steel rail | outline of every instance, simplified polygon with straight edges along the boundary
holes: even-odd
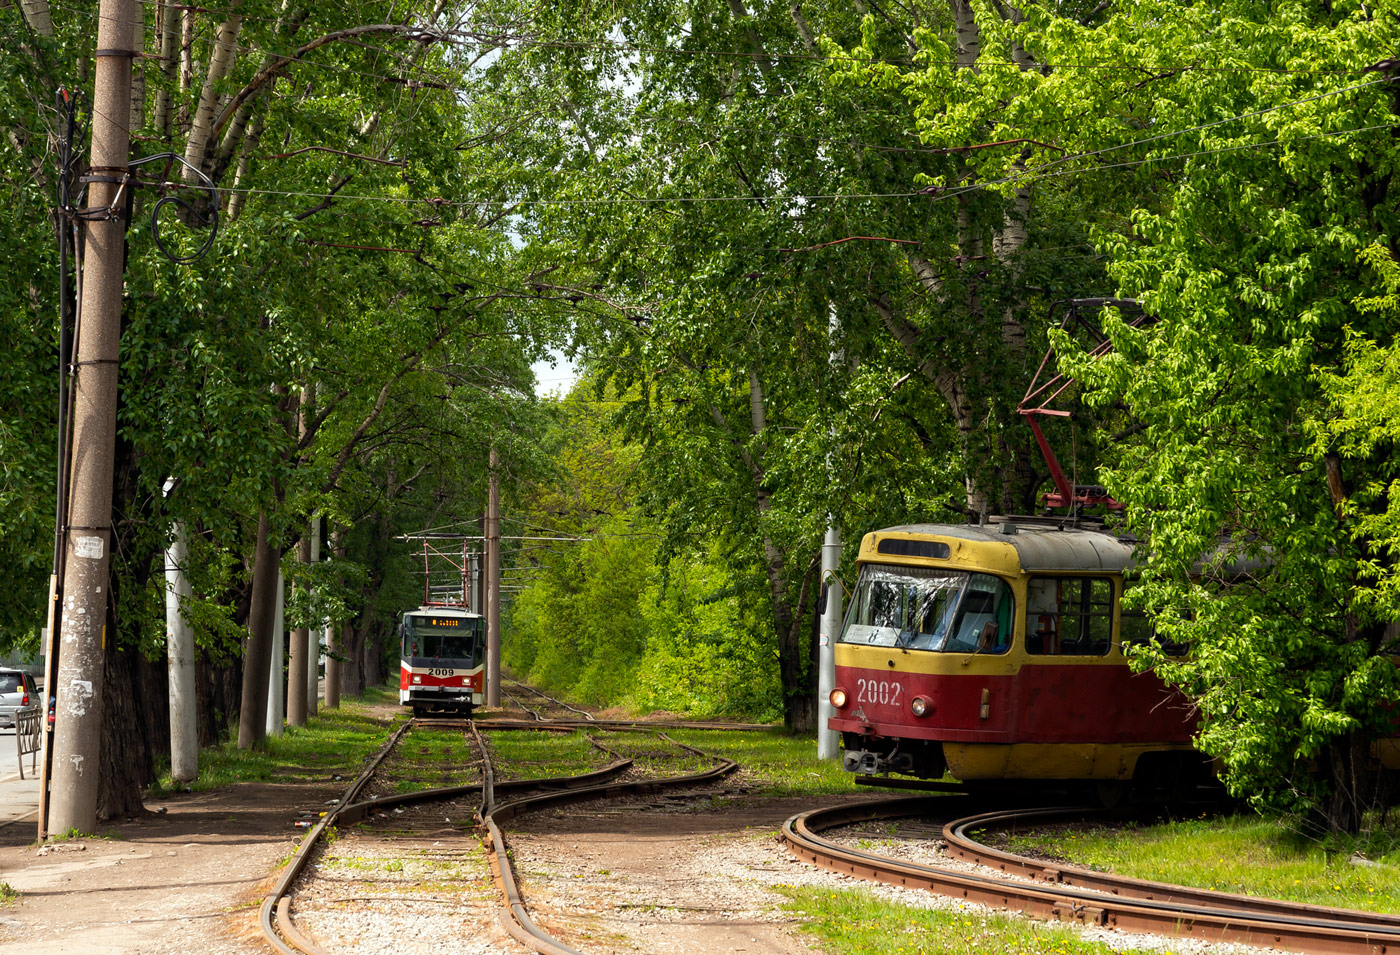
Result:
[[[680,788],[688,788],[724,777],[738,769],[738,762],[721,757],[716,766],[706,772],[657,780],[605,784],[533,795],[496,805],[482,814],[482,823],[487,831],[485,842],[492,875],[504,899],[500,912],[500,920],[508,933],[539,955],[580,955],[582,954],[556,940],[534,922],[524,904],[510,862],[505,839],[499,824],[538,809],[624,795],[647,794]],[[679,747],[695,752],[699,751],[672,740]]]
[[[553,697],[527,684],[511,679],[503,679],[503,681],[522,688],[560,707],[579,714],[585,719],[591,721],[596,721],[596,717],[587,711],[566,702]]]
[[[1351,928],[1359,924],[1400,927],[1400,915],[1373,913],[1195,888],[1132,878],[1034,859],[988,846],[972,838],[968,833],[975,830],[1002,830],[1013,827],[1022,828],[1097,817],[1118,818],[1113,814],[1082,808],[1065,808],[1025,811],[1005,811],[988,813],[950,822],[943,827],[943,836],[950,856],[1016,877],[1094,890],[1124,897],[1233,909],[1252,914],[1269,914],[1327,922],[1333,921]]]
[[[775,730],[779,727],[775,724],[731,723],[723,722],[622,720],[600,719],[589,720],[566,718],[549,719],[548,726],[564,729],[622,729],[633,728],[645,730],[662,729],[728,730],[750,732]],[[472,720],[484,729],[504,729],[534,727],[534,723],[522,720],[497,717],[488,717]]]
[[[1400,952],[1400,927],[1362,912],[1348,913],[1350,921],[1292,916],[1249,908],[1126,897],[1055,883],[1013,881],[1002,876],[979,875],[902,861],[837,844],[818,835],[822,831],[858,822],[906,818],[932,812],[946,815],[952,797],[904,797],[810,811],[793,816],[784,823],[781,836],[795,855],[820,867],[856,877],[925,890],[998,908],[1017,910],[1039,918],[1104,926],[1130,931],[1266,945],[1317,955],[1393,955]]]
[[[411,720],[405,722],[394,732],[360,775],[350,785],[336,807],[311,828],[292,857],[283,874],[261,905],[259,923],[265,937],[282,955],[324,955],[315,948],[292,948],[283,940],[273,922],[290,924],[290,918],[285,916],[289,906],[278,904],[290,892],[290,888],[305,866],[315,845],[325,831],[336,823],[341,806],[354,801],[363,787],[413,724]],[[293,927],[286,939],[296,938],[306,941]]]
[[[398,728],[329,812],[307,833],[278,882],[263,902],[260,911],[259,922],[266,941],[284,955],[327,955],[324,951],[296,927],[290,915],[290,892],[316,845],[328,830],[338,825],[354,825],[378,810],[422,802],[457,798],[484,789],[482,782],[391,795],[356,801],[360,792],[410,728],[416,725],[438,726],[438,723],[418,724],[410,719]],[[634,764],[631,759],[622,759],[596,771],[572,777],[556,777],[496,783],[490,787],[493,794],[498,790],[514,792],[539,788],[565,790],[572,786],[597,786],[624,773]]]

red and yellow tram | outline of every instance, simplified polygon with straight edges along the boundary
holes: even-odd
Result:
[[[1149,673],[1133,673],[1123,652],[1124,645],[1151,636],[1146,618],[1123,613],[1119,604],[1134,545],[1108,532],[1037,518],[1012,518],[984,525],[911,525],[866,534],[858,556],[859,575],[835,654],[832,728],[842,733],[845,767],[854,773],[939,778],[946,772],[963,781],[1016,780],[1139,782],[1155,787],[1207,779],[1208,763],[1191,745],[1197,718],[1191,702]]]

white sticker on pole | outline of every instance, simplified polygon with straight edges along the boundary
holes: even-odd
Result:
[[[76,557],[94,559],[102,559],[104,552],[104,538],[93,536],[79,536],[74,539],[73,549]]]

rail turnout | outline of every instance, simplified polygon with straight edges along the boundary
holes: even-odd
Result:
[[[1017,911],[1040,918],[1144,932],[1268,946],[1317,955],[1379,955],[1400,952],[1400,917],[1293,903],[1148,882],[1031,859],[983,845],[968,835],[973,831],[1085,819],[1097,809],[1016,810],[974,815],[946,822],[940,830],[950,856],[996,870],[986,875],[900,860],[836,842],[822,834],[863,822],[919,819],[968,808],[970,804],[955,797],[903,797],[808,811],[787,820],[781,836],[796,856],[828,870],[888,884],[921,889],[991,907]]]
[[[656,724],[640,725],[624,721],[585,720],[524,722],[517,720],[453,721],[412,719],[399,727],[332,808],[310,830],[260,910],[260,925],[267,940],[284,955],[333,955],[311,933],[296,924],[292,910],[293,896],[319,846],[324,846],[330,833],[371,825],[382,819],[378,834],[409,839],[431,839],[436,852],[459,851],[443,841],[481,838],[492,879],[501,895],[497,914],[505,931],[539,955],[581,955],[551,936],[532,920],[512,870],[502,825],[531,812],[592,801],[696,788],[732,773],[739,764],[682,744],[655,730]],[[574,723],[615,733],[651,731],[668,746],[714,764],[704,771],[684,775],[623,781],[619,779],[634,763],[595,738],[589,741],[609,760],[602,768],[566,777],[503,781],[486,734],[496,731],[578,732]],[[393,790],[393,780],[382,780],[396,753],[416,729],[457,734],[476,756],[477,766],[463,783],[408,792],[386,791],[374,796],[365,795],[372,789]],[[444,816],[443,807],[468,802],[473,806],[467,818],[454,823]]]

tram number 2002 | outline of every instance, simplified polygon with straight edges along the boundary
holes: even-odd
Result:
[[[899,705],[902,692],[902,685],[893,681],[860,678],[856,680],[857,686],[857,703],[866,703],[888,705]]]

